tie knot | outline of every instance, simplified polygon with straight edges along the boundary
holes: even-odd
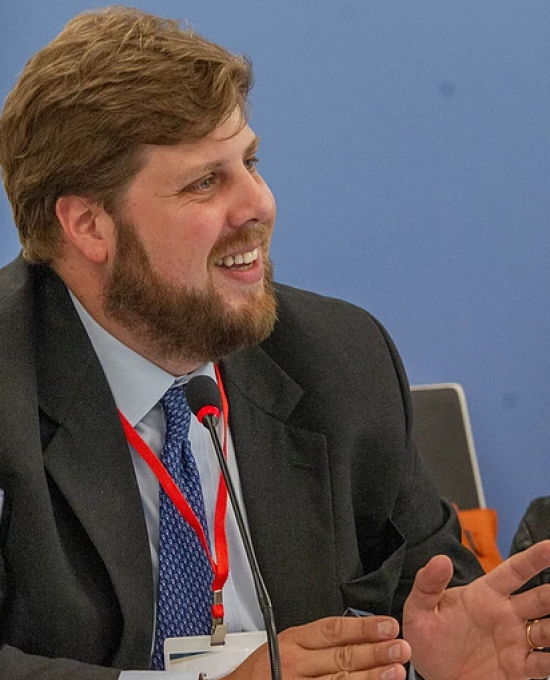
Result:
[[[188,437],[189,428],[191,416],[191,412],[187,402],[185,391],[185,385],[173,385],[165,394],[161,400],[166,419],[166,439],[178,439],[182,441]]]

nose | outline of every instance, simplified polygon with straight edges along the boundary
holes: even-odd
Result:
[[[276,210],[274,197],[268,186],[258,172],[251,173],[244,168],[242,173],[232,188],[232,195],[228,213],[228,222],[229,226],[236,229],[248,225],[252,222],[273,222]]]

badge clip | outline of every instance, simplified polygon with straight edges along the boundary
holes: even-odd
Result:
[[[224,645],[228,626],[223,623],[223,597],[221,589],[213,592],[213,611],[220,610],[221,608],[222,616],[218,618],[213,615],[212,622],[211,645],[216,646]]]

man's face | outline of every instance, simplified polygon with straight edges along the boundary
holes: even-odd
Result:
[[[240,129],[240,119],[236,114],[206,138],[196,143],[148,147],[145,151],[145,162],[124,193],[123,207],[116,219],[116,250],[112,268],[105,286],[105,313],[132,332],[154,361],[215,360],[241,347],[261,341],[271,332],[275,320],[276,306],[271,284],[272,270],[268,252],[275,216],[275,204],[272,194],[256,169],[257,139],[248,125]]]

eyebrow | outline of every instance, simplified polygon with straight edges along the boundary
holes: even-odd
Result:
[[[203,175],[218,170],[224,166],[225,162],[214,162],[193,168],[186,172],[186,175]],[[244,151],[243,158],[245,158],[257,152],[259,146],[260,138],[256,135],[254,138]]]
[[[245,155],[249,155],[256,152],[259,146],[260,141],[260,137],[256,135],[249,146],[247,147]]]

